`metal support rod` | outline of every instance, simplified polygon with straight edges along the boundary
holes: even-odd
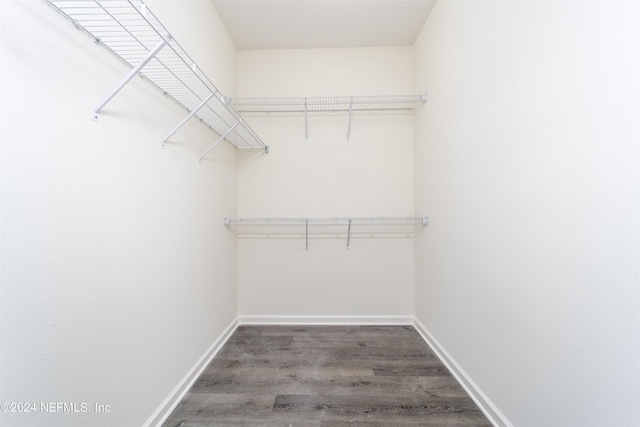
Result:
[[[171,137],[190,119],[203,107],[207,104],[207,102],[215,95],[212,93],[207,97],[193,110],[187,115],[184,120],[165,137],[162,141],[162,146],[164,147],[167,140]]]
[[[305,242],[306,240],[305,246],[305,250],[308,250],[308,219],[305,219]]]
[[[171,40],[171,36],[168,33],[159,44],[151,50],[148,54],[139,64],[132,68],[122,81],[112,91],[108,96],[93,109],[93,119],[97,121],[101,110],[130,80],[139,73],[142,68],[152,59],[156,56],[159,51]]]
[[[304,100],[304,104],[305,132],[305,143],[307,143],[309,142],[308,137],[308,117],[307,119],[308,113],[308,108],[307,99],[305,96]]]
[[[350,134],[351,124],[352,114],[353,104],[354,100],[353,97],[350,97],[350,101],[348,115],[347,137],[347,142],[351,141],[350,140]]]
[[[199,159],[199,162],[214,148],[223,140],[225,139],[227,135],[235,129],[242,121],[242,119],[241,119],[224,133],[224,134],[201,155]]]
[[[347,240],[346,249],[349,250],[350,242],[350,235],[352,219],[350,218],[349,217],[348,223]]]

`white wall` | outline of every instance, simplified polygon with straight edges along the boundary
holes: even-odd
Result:
[[[184,110],[141,79],[135,79],[104,108],[100,123],[91,121],[91,109],[127,73],[127,68],[42,1],[1,1],[1,39],[2,195],[0,327],[1,367],[0,402],[60,402],[110,405],[110,413],[40,413],[1,414],[1,425],[77,425],[134,426],[143,424],[237,314],[236,241],[217,220],[236,213],[236,150],[226,143],[218,146],[200,166],[196,159],[217,136],[199,122],[190,123],[161,151],[161,137],[186,115]],[[209,0],[182,2],[149,2],[166,26],[221,89],[232,95],[235,88],[235,49]]]
[[[514,426],[640,426],[639,173],[639,7],[637,2],[567,2],[441,1],[436,4],[415,46],[416,91],[429,91],[429,102],[416,116],[415,172],[416,176],[416,211],[429,214],[432,222],[416,242],[416,316]]]
[[[238,214],[245,217],[410,216],[413,212],[413,117],[406,114],[353,115],[351,142],[346,142],[347,116],[343,114],[309,115],[309,143],[304,142],[304,117],[299,114],[288,115],[248,116],[247,121],[271,148],[270,153],[242,152],[238,158]],[[306,252],[304,240],[239,240],[239,310],[241,315],[413,315],[413,241],[409,239],[353,240],[348,252],[343,239],[311,240]],[[317,96],[411,94],[413,75],[412,49],[408,47],[394,48],[312,49],[306,50],[238,51],[238,96]]]

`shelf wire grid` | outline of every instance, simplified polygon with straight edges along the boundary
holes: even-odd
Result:
[[[237,148],[266,148],[265,144],[247,124],[175,39],[170,34],[142,0],[46,0],[73,22],[75,26],[85,31],[99,44],[106,48],[132,68],[142,61],[152,49],[164,40],[168,42],[149,63],[144,66],[139,74],[165,94],[183,106],[188,112],[192,111],[213,93],[214,95],[207,104],[197,112],[196,116],[218,134],[222,135],[237,123],[241,122],[224,138]]]
[[[381,96],[344,96],[322,97],[281,97],[251,98],[230,98],[229,102],[239,113],[262,113],[279,112],[283,113],[328,112],[371,111],[412,111],[418,103],[426,100],[425,95],[383,95]]]
[[[429,222],[428,217],[287,217],[242,218],[235,219],[225,218],[225,226],[239,238],[246,239],[306,239],[308,248],[308,239],[324,239],[347,238],[347,249],[351,238],[414,238]]]
[[[350,225],[426,225],[427,221],[426,217],[384,217],[379,217],[279,217],[249,218],[225,219],[225,225],[259,225],[261,226],[270,225]]]

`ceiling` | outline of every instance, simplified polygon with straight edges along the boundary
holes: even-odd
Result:
[[[231,36],[238,50],[312,48],[332,48],[386,46],[408,46],[413,44],[428,16],[436,0],[212,0],[214,5]]]

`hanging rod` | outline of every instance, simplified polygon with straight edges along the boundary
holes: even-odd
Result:
[[[162,141],[163,145],[187,121],[194,116],[237,148],[261,148],[268,152],[268,147],[242,119],[239,114],[161,23],[142,0],[46,0],[78,27],[117,57],[132,68],[120,84],[94,108],[93,116],[96,120],[100,111],[137,73],[169,97],[183,106],[190,114]]]
[[[224,223],[238,238],[264,238],[268,239],[289,238],[305,238],[305,250],[309,250],[309,238],[346,238],[346,249],[349,250],[352,238],[378,238],[382,237],[393,238],[415,237],[419,231],[429,223],[429,217],[421,217],[277,217],[224,219]]]

